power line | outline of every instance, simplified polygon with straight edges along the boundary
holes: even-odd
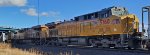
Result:
[[[40,20],[39,11],[39,0],[38,0],[38,4],[36,5],[38,5],[37,9],[38,15],[38,25],[40,25],[39,22],[40,22],[39,18]]]

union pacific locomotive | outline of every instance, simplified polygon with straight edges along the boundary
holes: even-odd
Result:
[[[142,33],[140,32],[139,31],[139,19],[133,14],[129,14],[126,8],[122,7],[111,7],[103,9],[100,11],[90,13],[75,17],[69,21],[64,20],[63,22],[54,22],[43,25],[33,26],[32,28],[28,28],[20,30],[19,32],[12,37],[12,40],[16,40],[13,42],[23,43],[28,42],[38,44],[43,44],[60,45],[81,45],[86,46],[103,47],[114,47],[118,48],[123,47],[136,48],[140,48],[141,42]]]

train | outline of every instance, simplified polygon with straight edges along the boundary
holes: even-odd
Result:
[[[54,22],[48,23],[47,24],[34,26],[30,28],[25,28],[20,30],[15,34],[12,36],[11,37],[12,42],[15,43],[30,43],[38,45],[54,45],[58,46],[77,45],[86,46],[101,47],[105,47],[124,48],[141,48],[142,43],[143,39],[142,40],[143,34],[142,32],[139,32],[139,20],[136,15],[132,14],[131,15],[125,7],[121,7],[113,6],[114,7],[109,7],[98,11],[86,14],[74,17],[74,19],[67,20]]]

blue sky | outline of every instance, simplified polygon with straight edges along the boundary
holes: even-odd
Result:
[[[150,0],[40,0],[38,1],[40,1],[40,7],[39,11],[40,15],[40,24],[43,24],[59,20],[64,20],[64,19],[68,20],[76,16],[78,16],[84,14],[101,10],[101,9],[113,6],[122,6],[127,8],[129,12],[129,13],[137,15],[137,16],[141,21],[141,9],[142,7],[150,5]],[[0,0],[0,26],[7,26],[19,28],[30,27],[34,26],[38,24],[37,21],[37,2],[38,0],[6,0]],[[147,21],[145,18],[145,22],[147,23]]]

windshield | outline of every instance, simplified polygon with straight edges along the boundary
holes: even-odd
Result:
[[[127,10],[125,8],[121,7],[114,7],[112,10],[112,15],[120,16],[124,15],[128,15],[129,14]]]

